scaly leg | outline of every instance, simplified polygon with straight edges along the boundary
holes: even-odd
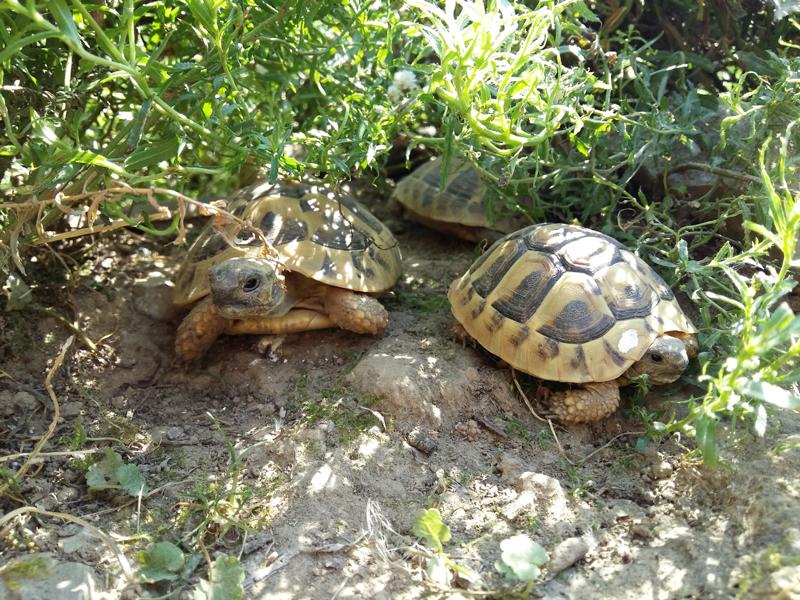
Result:
[[[325,300],[325,309],[333,322],[341,328],[358,333],[369,334],[379,334],[385,329],[388,323],[388,313],[378,300],[368,295],[338,288],[331,288],[327,293]]]
[[[551,408],[559,420],[566,423],[577,423],[598,421],[612,414],[618,407],[620,398],[618,385],[615,381],[586,384],[582,387],[552,394],[550,401]]]
[[[182,359],[188,361],[196,360],[202,357],[220,335],[226,331],[231,321],[221,316],[209,296],[195,306],[178,327],[175,343],[176,354]]]

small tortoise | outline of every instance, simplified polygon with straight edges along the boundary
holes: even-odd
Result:
[[[290,182],[275,185],[257,184],[241,191],[230,202],[229,211],[257,226],[277,252],[278,257],[266,256],[261,237],[229,223],[219,236],[210,225],[197,239],[177,280],[174,299],[178,306],[196,305],[179,326],[175,343],[176,353],[185,360],[193,360],[202,356],[220,334],[263,334],[286,333],[338,327],[359,333],[377,334],[383,331],[389,321],[387,312],[377,299],[369,295],[390,289],[399,277],[401,266],[398,244],[390,231],[363,206],[345,194],[336,195],[314,186]]]
[[[441,189],[441,171],[444,163],[439,157],[422,165],[400,181],[395,188],[392,198],[399,203],[409,218],[435,230],[470,241],[488,240],[492,242],[524,225],[522,218],[504,216],[492,221],[487,217],[484,205],[486,190],[477,171],[468,162],[454,157],[450,163],[445,188]]]
[[[676,381],[697,351],[694,326],[681,309],[668,285],[642,260],[611,237],[577,226],[558,224],[531,225],[499,240],[450,286],[448,297],[455,317],[471,338],[518,370],[547,380],[585,384],[551,396],[551,406],[556,416],[566,422],[586,422],[602,419],[615,411],[619,403],[619,386],[644,373],[655,385]]]

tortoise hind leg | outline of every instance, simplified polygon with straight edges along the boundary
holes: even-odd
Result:
[[[217,310],[210,296],[196,305],[184,319],[178,327],[175,343],[176,354],[182,359],[188,361],[196,360],[202,357],[220,335],[226,331],[231,321],[221,316]]]
[[[368,295],[339,288],[329,288],[325,298],[325,310],[336,325],[343,329],[364,334],[379,334],[385,329],[388,323],[388,313],[378,300]]]
[[[559,420],[566,423],[577,423],[598,421],[610,415],[617,409],[620,399],[618,382],[614,381],[585,384],[582,388],[574,388],[563,392],[559,392],[552,395],[550,401],[551,408]]]

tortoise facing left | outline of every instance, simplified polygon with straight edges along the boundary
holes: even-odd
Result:
[[[358,333],[376,334],[382,332],[388,323],[388,314],[378,300],[370,295],[387,290],[397,282],[401,267],[398,244],[390,231],[363,206],[347,195],[336,195],[316,187],[298,183],[285,183],[277,185],[258,184],[241,191],[231,202],[229,211],[257,226],[277,252],[277,257],[265,256],[263,243],[259,236],[243,231],[237,234],[237,225],[229,224],[220,236],[209,226],[194,243],[176,283],[175,303],[180,306],[196,305],[179,326],[175,343],[176,353],[185,360],[198,359],[221,334],[263,334],[286,333],[338,327]]]
[[[680,308],[670,287],[642,260],[612,238],[578,226],[558,224],[528,226],[499,240],[470,267],[466,274],[452,283],[448,295],[454,316],[472,338],[513,367],[542,379],[583,384],[552,396],[550,404],[557,417],[566,422],[587,422],[601,419],[615,411],[619,402],[619,386],[644,373],[654,385],[674,382],[686,368],[690,357],[696,354],[695,327]]]

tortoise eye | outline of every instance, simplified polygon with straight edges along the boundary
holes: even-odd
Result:
[[[660,354],[656,353],[651,353],[651,357],[652,361],[658,363],[662,362],[663,358]]]
[[[244,283],[243,288],[242,288],[244,292],[252,292],[256,290],[260,285],[260,280],[255,277],[249,277]]]

